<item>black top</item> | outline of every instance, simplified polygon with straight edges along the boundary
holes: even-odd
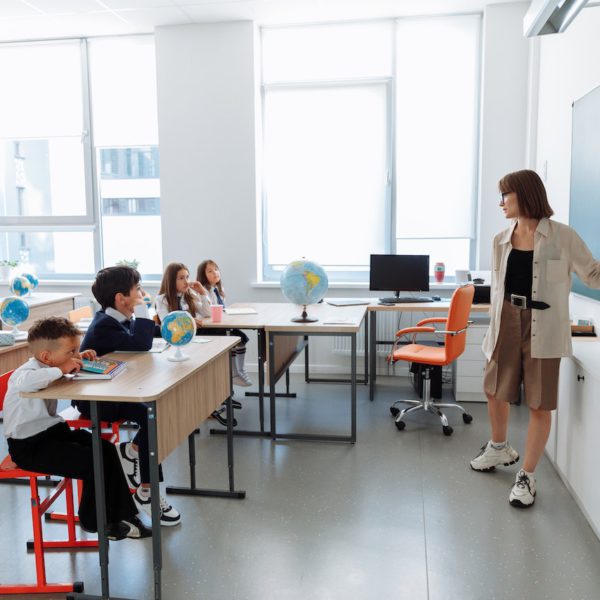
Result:
[[[521,295],[531,299],[532,281],[533,251],[519,250],[513,248],[510,252],[508,257],[505,281],[505,293]]]

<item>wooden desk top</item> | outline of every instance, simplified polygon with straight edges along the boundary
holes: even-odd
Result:
[[[401,303],[393,305],[382,305],[375,301],[367,306],[369,311],[387,311],[410,312],[447,312],[449,308],[449,301],[443,301],[416,303]],[[473,304],[471,308],[471,313],[488,313],[490,308],[490,304]]]
[[[27,348],[28,346],[28,342],[26,341],[20,341],[10,346],[0,346],[0,355],[20,350],[22,348]]]
[[[24,397],[51,399],[95,400],[102,401],[152,402],[157,400],[178,384],[187,379],[195,372],[204,367],[237,345],[239,338],[234,336],[213,336],[207,344],[190,343],[181,350],[191,358],[183,362],[171,362],[166,358],[174,351],[173,347],[161,353],[149,353],[145,352],[126,354],[117,352],[105,356],[127,362],[127,368],[113,380],[92,380],[88,381],[60,379],[43,390],[33,393],[22,393]]]
[[[210,319],[203,319],[204,326],[209,327],[249,329],[265,329],[271,331],[289,331],[303,333],[326,332],[354,332],[359,330],[366,313],[366,305],[337,307],[322,303],[308,306],[307,310],[309,317],[317,317],[319,321],[312,323],[296,323],[291,321],[292,318],[301,316],[302,308],[294,304],[282,302],[278,303],[234,303],[230,308],[244,308],[249,307],[256,310],[258,314],[246,315],[228,315],[224,312],[222,322],[214,325]],[[341,320],[345,321],[340,323],[336,322]],[[202,329],[199,330],[201,336]]]

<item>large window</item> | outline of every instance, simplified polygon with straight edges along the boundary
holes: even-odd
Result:
[[[306,256],[323,264],[333,280],[366,280],[371,253],[430,254],[432,263],[444,261],[448,272],[469,267],[474,237],[474,213],[476,184],[480,15],[298,27],[262,29],[262,67],[264,172],[262,205],[263,275],[267,280],[278,278],[280,269],[291,260]]]
[[[160,239],[160,205],[159,168],[153,40],[151,35],[127,38],[0,45],[0,75],[5,93],[0,95],[0,231],[0,260],[19,260],[44,278],[88,278],[98,269],[121,260],[138,260],[145,276],[162,272],[161,244],[136,244],[136,232],[144,231],[144,239]]]

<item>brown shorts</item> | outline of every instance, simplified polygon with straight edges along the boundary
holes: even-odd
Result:
[[[486,365],[484,376],[484,392],[498,399],[513,403],[518,401],[521,382],[523,383],[525,400],[528,407],[533,409],[554,410],[557,406],[559,372],[560,358],[531,358],[531,309],[522,310],[505,300],[502,309],[499,336],[491,358]]]

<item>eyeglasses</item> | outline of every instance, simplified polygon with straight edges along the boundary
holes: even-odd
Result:
[[[506,197],[512,192],[503,192],[505,193],[501,193],[501,197],[500,204],[501,207],[505,205]]]

